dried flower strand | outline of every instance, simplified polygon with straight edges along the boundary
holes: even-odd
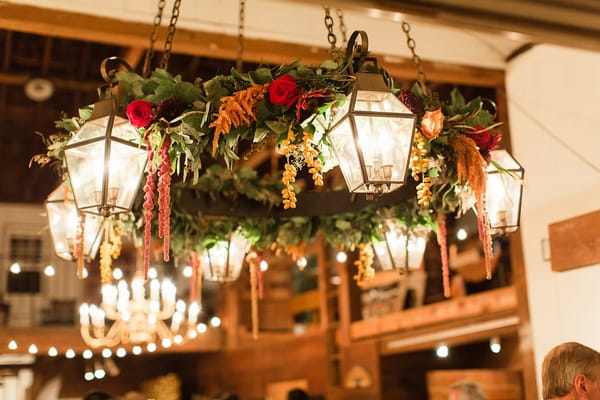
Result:
[[[357,273],[353,277],[359,287],[362,286],[365,281],[373,280],[375,274],[375,270],[372,266],[374,258],[374,254],[372,246],[369,244],[359,244],[359,254],[357,260],[354,261],[354,264],[357,268]]]
[[[303,136],[303,153],[306,165],[309,167],[309,173],[311,173],[313,181],[316,186],[323,186],[322,165],[321,161],[318,157],[318,153],[316,149],[312,146],[313,134],[304,131]]]
[[[432,184],[431,182],[431,178],[425,175],[422,182],[418,184],[416,188],[417,190],[417,201],[418,205],[425,208],[429,207],[430,203],[432,199],[432,193],[431,188]]]

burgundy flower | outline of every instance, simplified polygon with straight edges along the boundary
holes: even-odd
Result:
[[[411,91],[401,90],[397,96],[400,101],[410,109],[410,111],[416,114],[422,114],[424,110],[423,103],[422,105],[421,101],[418,96]]]
[[[128,104],[126,111],[126,114],[129,120],[130,124],[136,128],[144,128],[150,125],[153,121],[152,109],[152,105],[150,102],[143,100],[135,100]]]
[[[489,159],[490,155],[490,151],[497,149],[502,136],[501,134],[495,134],[489,130],[482,126],[478,125],[473,128],[475,133],[468,133],[468,137],[472,139],[476,144],[479,149],[480,154],[486,159]]]
[[[298,87],[294,79],[291,75],[286,74],[275,80],[269,85],[269,99],[273,104],[283,106],[287,109],[289,109],[295,104],[299,97]]]
[[[181,101],[176,98],[172,98],[164,101],[157,107],[156,115],[157,119],[163,119],[167,121],[171,121],[179,116],[186,110],[187,106],[184,102]],[[176,125],[176,123],[171,125]]]

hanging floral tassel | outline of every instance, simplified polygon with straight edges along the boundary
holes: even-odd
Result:
[[[357,268],[357,273],[353,277],[359,287],[366,281],[373,279],[375,274],[375,270],[372,266],[374,257],[373,249],[370,244],[359,244],[359,252],[358,259],[354,261],[354,264]]]
[[[110,228],[106,226],[104,240],[100,247],[100,262],[99,262],[101,282],[102,285],[109,284],[112,282],[112,256],[113,252],[112,245],[110,241]]]
[[[151,251],[152,220],[154,216],[153,210],[154,206],[154,200],[155,178],[156,170],[153,164],[153,155],[151,145],[146,135],[147,145],[147,150],[149,154],[148,163],[148,171],[145,184],[143,189],[144,193],[144,201],[143,205],[144,213],[144,220],[145,224],[144,229],[144,239],[143,262],[144,279],[148,280],[148,273]]]
[[[169,155],[170,139],[167,135],[164,140],[159,152],[160,162],[158,169],[159,174],[158,179],[158,204],[159,212],[158,231],[159,238],[163,238],[163,259],[165,262],[169,261],[170,245],[170,216],[171,212],[170,205],[171,199],[170,192],[172,168]]]
[[[476,201],[477,217],[479,238],[482,243],[484,252],[484,258],[486,273],[486,279],[492,279],[492,267],[491,263],[492,257],[492,242],[485,199],[485,196],[478,194],[476,197]]]
[[[442,214],[438,215],[437,224],[438,228],[437,235],[437,240],[440,247],[440,253],[442,265],[443,291],[445,297],[447,298],[451,297],[450,283],[449,274],[448,248],[447,241],[447,236],[446,215]]]
[[[78,211],[78,225],[76,233],[74,252],[73,256],[77,261],[77,275],[78,279],[84,279],[85,260],[84,251],[84,240],[85,214]]]
[[[246,257],[246,261],[249,265],[250,275],[251,297],[251,305],[252,327],[252,336],[254,340],[258,340],[258,328],[259,324],[258,305],[258,292],[257,273],[257,269],[259,269],[259,265],[257,253],[254,251],[250,251]]]

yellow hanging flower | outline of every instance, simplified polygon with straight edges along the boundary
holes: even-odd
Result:
[[[360,244],[359,247],[359,254],[358,258],[354,262],[354,264],[357,268],[357,273],[353,277],[354,280],[356,280],[358,286],[362,286],[362,284],[366,281],[372,280],[374,278],[375,272],[374,268],[372,266],[374,258],[373,247],[369,244]]]

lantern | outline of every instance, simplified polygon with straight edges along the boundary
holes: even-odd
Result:
[[[513,232],[517,230],[520,222],[520,214],[524,173],[523,167],[505,150],[495,150],[490,152],[492,161],[487,168],[487,180],[486,203],[491,234],[501,234]],[[498,165],[502,169],[497,169]]]
[[[242,268],[245,256],[250,248],[250,241],[242,235],[241,231],[237,230],[230,234],[227,241],[220,241],[210,248],[204,251],[201,256],[204,278],[210,281],[229,282],[236,280],[239,276]]]
[[[58,188],[53,191],[48,197],[45,203],[52,238],[56,255],[61,258],[71,262],[75,260],[75,249],[80,227],[80,218],[85,218],[83,226],[83,256],[88,260],[94,259],[96,255],[100,245],[102,237],[103,218],[95,215],[83,215],[79,213],[70,194],[65,188],[63,183]]]
[[[333,126],[327,136],[334,150],[342,173],[350,191],[356,193],[366,193],[379,195],[397,189],[405,183],[415,127],[416,117],[388,88],[381,73],[355,73],[356,80],[352,90],[343,106],[334,117]],[[365,57],[368,50],[366,33],[358,30],[352,34],[348,47],[347,55],[350,59],[354,53],[356,37],[360,34],[363,45],[358,47],[361,61],[373,61],[378,72],[377,59]],[[353,73],[353,62],[350,60],[350,72]]]
[[[117,114],[116,100],[112,98],[95,103],[93,112],[90,118],[67,144],[64,151],[69,177],[77,207],[82,212],[105,216],[130,211],[137,193],[147,160],[147,152],[145,147],[140,146],[141,138],[138,132],[129,124],[128,119]]]
[[[373,243],[374,249],[383,270],[396,270],[403,272],[420,268],[424,255],[427,241],[430,229],[420,225],[410,229],[393,219],[386,219],[385,224],[385,240]]]

